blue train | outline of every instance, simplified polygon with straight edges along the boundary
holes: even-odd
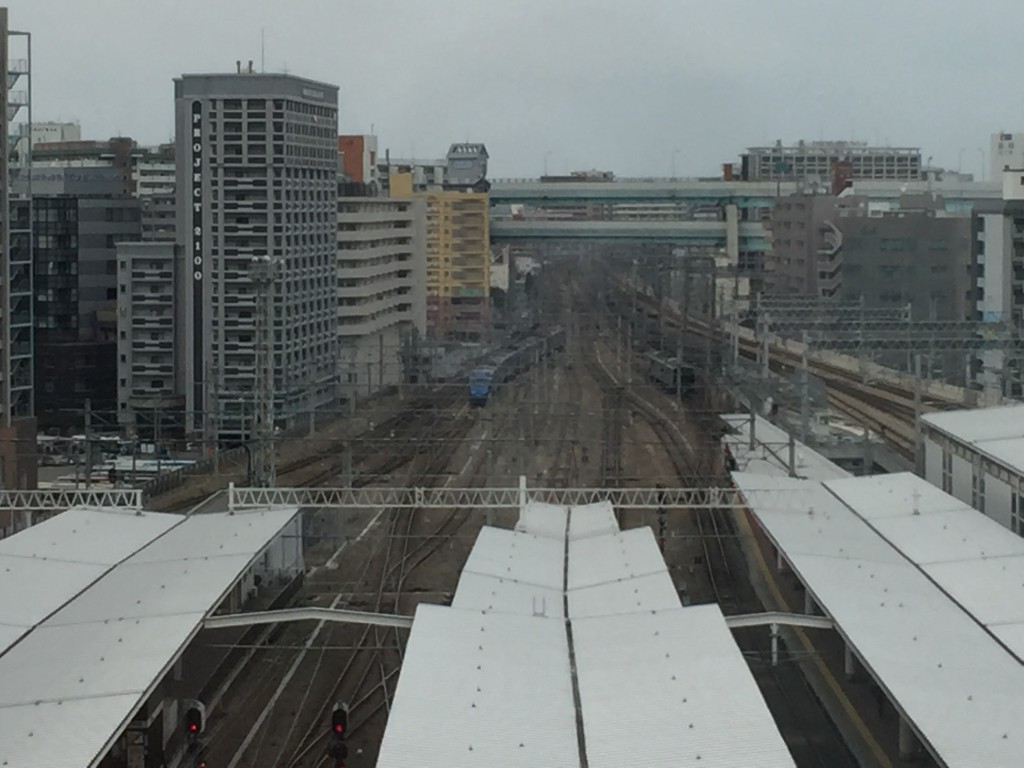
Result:
[[[469,375],[469,403],[475,406],[484,406],[501,385],[508,382],[534,365],[544,357],[564,350],[565,342],[565,330],[559,327],[546,333],[526,339],[496,352],[491,364],[475,368]]]
[[[472,371],[469,378],[469,401],[472,406],[485,406],[492,391],[495,369],[492,367],[479,367]]]

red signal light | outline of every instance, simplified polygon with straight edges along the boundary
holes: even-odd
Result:
[[[334,723],[333,729],[336,734],[342,734],[344,731],[344,727],[342,723]]]
[[[196,733],[198,730],[198,724],[194,722],[190,722],[187,726],[188,731],[191,733]]]

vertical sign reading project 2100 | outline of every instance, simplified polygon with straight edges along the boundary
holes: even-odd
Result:
[[[204,241],[203,152],[202,133],[203,103],[198,100],[192,102],[191,123],[191,196],[192,218],[193,336],[193,373],[194,391],[193,410],[198,413],[204,410],[203,389],[203,363]],[[197,428],[202,421],[197,415],[195,421]]]

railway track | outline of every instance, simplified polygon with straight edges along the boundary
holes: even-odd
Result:
[[[281,765],[296,751],[291,743],[296,724],[309,722],[311,732],[318,721],[325,730],[334,696],[341,694],[352,706],[357,728],[390,702],[391,685],[397,674],[397,665],[379,657],[386,640],[379,633],[371,636],[366,628],[319,624],[311,630],[300,625],[268,629],[260,642],[259,659],[249,663],[265,669],[265,674],[241,676],[238,689],[226,691],[208,737],[208,751],[218,764],[234,766],[266,764]],[[362,471],[352,481],[357,487],[380,480],[380,475],[407,465],[411,482],[427,485],[439,478],[457,444],[455,439],[469,429],[474,420],[463,410],[452,418],[453,397],[440,402],[419,403],[409,418],[401,414],[377,426],[376,431],[388,430],[390,452],[369,452],[353,463]],[[362,535],[348,549],[345,565],[356,568],[347,581],[335,577],[329,593],[313,594],[307,586],[296,599],[339,607],[349,594],[366,588],[376,594],[374,608],[385,609],[395,593],[394,576],[400,566],[404,575],[425,562],[429,554],[425,540],[411,547],[412,536],[369,537],[364,546],[358,546]],[[431,456],[401,454],[397,438],[433,426],[439,449]],[[336,462],[314,466],[314,462],[302,461],[288,468],[292,472],[307,468],[298,485],[315,485],[338,475]],[[271,728],[261,722],[268,712],[292,708],[287,733],[268,736]],[[346,647],[354,649],[339,672],[335,657],[326,654],[326,647]],[[406,517],[410,526],[416,514],[389,511],[388,526],[397,525]],[[229,735],[233,723],[257,723],[249,733],[236,737]],[[380,543],[388,542],[388,566],[380,567]],[[309,765],[316,765],[323,756],[321,751]],[[394,554],[396,547],[406,547],[406,551]],[[323,644],[318,651],[313,646],[319,639]]]
[[[962,402],[926,395],[921,396],[919,409],[915,404],[915,393],[886,380],[864,383],[859,374],[840,366],[812,358],[807,361],[808,372],[824,382],[828,391],[829,403],[837,411],[856,423],[862,424],[875,431],[896,453],[913,462],[916,451],[916,422],[918,414],[964,407]],[[665,328],[672,332],[711,336],[721,343],[728,340],[723,334],[692,317],[685,325],[676,313],[660,307],[648,296],[619,282],[618,289],[622,295],[628,294],[632,302],[634,293],[637,307],[662,315]],[[773,346],[768,364],[776,373],[790,374],[801,369],[803,362],[799,354],[779,346]],[[741,337],[736,340],[739,354],[747,359],[756,360],[760,354],[756,340]]]
[[[364,432],[330,439],[321,443],[321,438],[312,437],[317,446],[298,458],[279,464],[277,470],[277,484],[286,487],[298,487],[316,485],[341,473],[347,460],[344,454],[346,446],[351,447],[353,471],[358,471],[363,464],[367,465],[366,473],[374,475],[388,474],[404,465],[414,457],[410,453],[394,451],[396,442],[404,440],[410,445],[414,444],[414,437],[437,412],[446,410],[461,402],[463,393],[460,387],[436,386],[429,393],[413,398],[406,407],[376,423]],[[162,503],[160,496],[150,500],[150,506],[156,511],[185,512],[208,498],[211,493],[206,489],[199,489],[187,496],[168,503]],[[167,496],[172,495],[176,489],[172,489]]]

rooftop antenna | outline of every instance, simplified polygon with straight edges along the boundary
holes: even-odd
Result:
[[[260,68],[261,73],[265,73],[265,27],[261,27],[261,70]]]

